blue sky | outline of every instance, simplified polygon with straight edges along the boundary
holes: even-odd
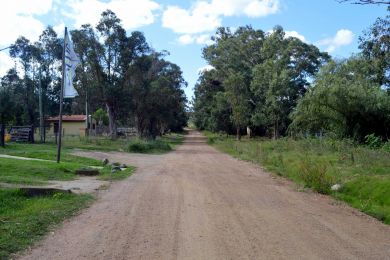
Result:
[[[11,1],[2,1],[0,37],[0,48],[5,47],[14,42],[19,35],[23,35],[33,41],[37,40],[43,29],[48,25],[52,25],[58,33],[62,34],[65,25],[72,29],[84,23],[96,24],[101,12],[108,8],[113,10],[123,22],[124,28],[129,32],[136,30],[144,32],[148,41],[157,51],[164,50],[169,51],[170,55],[167,59],[177,64],[182,68],[185,80],[189,83],[185,93],[191,99],[194,85],[198,77],[199,70],[207,65],[201,56],[202,50],[207,44],[211,44],[210,37],[218,26],[228,26],[234,28],[244,25],[251,25],[255,28],[269,31],[276,25],[281,25],[289,35],[301,38],[307,42],[317,45],[321,50],[328,51],[332,56],[340,58],[347,57],[358,50],[358,36],[374,22],[377,17],[384,17],[387,11],[385,6],[364,6],[339,3],[335,0],[190,0],[186,1],[172,0],[71,0],[67,1],[53,0],[15,0]],[[14,63],[4,50],[0,55],[0,76]]]

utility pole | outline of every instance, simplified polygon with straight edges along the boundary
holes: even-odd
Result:
[[[85,105],[86,121],[86,136],[88,137],[90,133],[89,128],[89,121],[88,106],[88,89],[86,89],[86,94]]]
[[[67,27],[65,27],[65,34],[63,46],[62,61],[62,77],[60,93],[60,102],[59,117],[58,132],[57,130],[58,135],[57,152],[57,163],[61,162],[60,161],[61,146],[62,138],[62,118],[63,98],[64,94],[65,74],[65,53],[66,43],[67,31]]]
[[[43,112],[42,95],[42,90],[41,73],[41,66],[39,66],[39,105],[40,123],[40,140],[42,144],[44,141],[44,123]]]

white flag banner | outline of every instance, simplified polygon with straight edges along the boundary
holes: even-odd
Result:
[[[65,38],[65,63],[64,94],[64,98],[73,98],[78,95],[78,94],[74,87],[73,86],[73,79],[75,75],[75,72],[76,68],[80,62],[80,60],[74,50],[73,44],[70,40],[68,34],[69,33],[66,33]]]

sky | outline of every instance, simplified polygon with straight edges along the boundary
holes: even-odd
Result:
[[[188,100],[192,99],[194,86],[199,76],[199,72],[207,68],[207,63],[202,57],[202,49],[213,42],[209,39],[221,25],[233,28],[250,24],[253,28],[270,32],[275,25],[281,25],[286,32],[287,37],[296,37],[308,43],[316,45],[320,50],[329,52],[334,58],[347,58],[352,54],[358,52],[358,37],[379,17],[384,17],[387,13],[385,5],[362,5],[341,4],[334,0],[176,0],[24,0],[3,0],[0,12],[0,49],[8,46],[14,42],[19,36],[23,35],[31,41],[36,41],[43,30],[50,24],[62,38],[65,25],[71,30],[77,28],[86,23],[96,25],[102,12],[107,9],[114,11],[121,20],[123,26],[129,33],[136,30],[143,32],[150,45],[157,51],[167,50],[170,54],[166,59],[179,65],[188,84],[185,90]],[[0,56],[0,76],[4,75],[14,64],[7,51],[1,51]]]

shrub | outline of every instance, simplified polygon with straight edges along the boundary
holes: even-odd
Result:
[[[387,152],[390,152],[390,138],[382,147],[383,150]]]
[[[306,161],[302,161],[299,166],[300,172],[300,176],[307,186],[311,188],[319,193],[324,194],[329,194],[333,183],[333,178],[327,174],[327,166],[322,163],[315,163]]]
[[[161,140],[150,140],[140,139],[139,138],[131,140],[128,146],[128,152],[148,153],[149,152],[159,152],[168,151],[172,150],[171,146],[167,143]]]
[[[370,148],[375,149],[381,147],[382,143],[382,142],[381,138],[375,135],[375,134],[365,135],[365,144]]]

